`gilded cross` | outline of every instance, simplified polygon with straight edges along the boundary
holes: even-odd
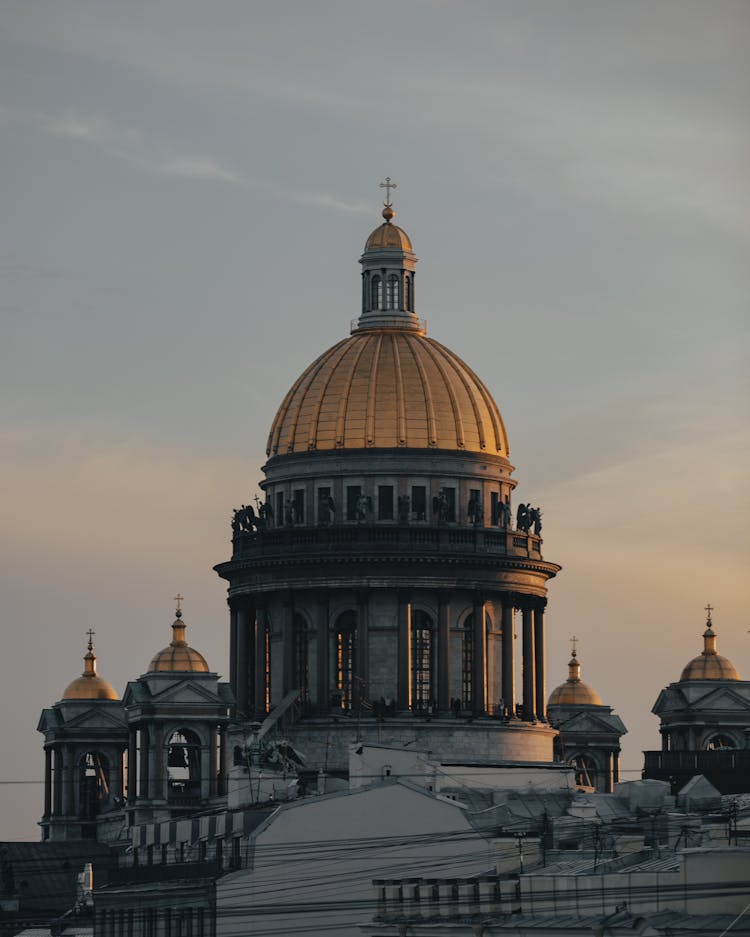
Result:
[[[711,612],[714,610],[710,603],[705,607],[705,611],[707,612],[707,622],[710,623],[711,621]]]
[[[86,632],[89,638],[88,643],[88,649],[92,651],[93,645],[93,636],[96,632],[91,629],[90,629]]]
[[[576,657],[577,651],[577,643],[579,639],[575,635],[571,637],[570,641],[572,649],[572,655]]]
[[[391,206],[390,190],[396,188],[397,184],[391,182],[391,177],[386,177],[385,182],[380,183],[378,187],[385,188],[387,191],[385,205],[389,207]]]
[[[179,615],[182,612],[181,605],[184,597],[178,592],[174,599],[177,604],[177,608],[176,610]]]

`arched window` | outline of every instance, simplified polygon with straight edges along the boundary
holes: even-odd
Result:
[[[170,800],[176,800],[200,797],[200,774],[201,748],[199,737],[186,729],[178,729],[171,734],[167,741],[167,768],[168,796]]]
[[[370,304],[372,310],[380,310],[382,306],[382,280],[380,276],[376,275],[371,278],[370,295]]]
[[[406,275],[405,280],[405,308],[408,312],[413,310],[413,297],[412,278],[410,275]]]
[[[336,690],[334,706],[346,711],[352,711],[354,704],[357,629],[356,624],[356,612],[350,611],[340,616],[337,621],[334,635],[335,641],[335,658]]]
[[[300,615],[295,613],[293,625],[293,638],[294,646],[293,650],[294,668],[294,688],[299,690],[299,701],[304,704],[309,701],[309,638],[306,620]]]
[[[575,770],[575,783],[581,786],[596,787],[596,764],[590,756],[585,754],[577,754],[570,760]]]
[[[397,275],[393,274],[388,277],[387,286],[387,308],[391,310],[399,308],[399,279]]]
[[[413,613],[411,642],[412,656],[412,694],[411,707],[413,711],[428,711],[435,702],[434,681],[434,660],[433,621],[425,612],[417,610]]]
[[[79,818],[83,820],[92,820],[109,806],[110,790],[109,764],[107,758],[99,752],[91,751],[84,753],[79,762],[79,789],[80,793]]]
[[[707,751],[714,751],[727,750],[736,748],[735,742],[728,735],[717,734],[708,739],[705,746]]]

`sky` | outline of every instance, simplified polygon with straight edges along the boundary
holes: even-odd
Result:
[[[744,601],[750,552],[748,338],[750,278],[750,4],[728,0],[568,0],[564,2],[457,0],[276,0],[268,2],[5,0],[0,6],[0,616],[4,646],[0,658],[0,839],[38,839],[44,758],[36,720],[82,669],[86,630],[93,628],[100,673],[121,692],[170,638],[174,593],[182,592],[189,639],[221,675],[228,673],[228,618],[224,585],[211,568],[230,556],[230,511],[256,494],[270,423],[287,389],[311,360],[345,335],[359,311],[359,255],[379,216],[385,175],[397,181],[393,205],[418,254],[417,309],[434,337],[466,359],[494,394],[508,430],[519,498],[543,507],[545,557],[564,566],[548,592],[547,691],[566,678],[571,636],[577,634],[584,678],[624,720],[623,778],[638,778],[644,749],[659,748],[658,721],[649,711],[659,692],[702,647],[706,603],[712,603],[719,648],[750,679],[750,616]]]

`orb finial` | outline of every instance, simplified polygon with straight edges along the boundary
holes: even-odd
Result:
[[[184,599],[184,597],[178,592],[174,598],[174,600],[176,603],[176,617],[180,618],[182,614],[182,606],[181,604]]]
[[[172,625],[173,635],[172,646],[182,645],[186,644],[185,637],[186,624],[182,619],[182,602],[184,597],[178,592],[174,598],[176,605],[175,620]]]
[[[714,610],[710,603],[705,606],[705,610],[707,614],[707,618],[706,623],[709,628],[712,626],[712,617],[711,612]]]
[[[395,189],[398,184],[391,182],[391,177],[386,177],[385,182],[380,183],[379,187],[386,189],[386,197],[382,214],[386,221],[386,223],[390,223],[395,214],[391,201],[391,189]]]

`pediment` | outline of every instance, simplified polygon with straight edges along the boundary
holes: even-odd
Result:
[[[738,693],[729,684],[715,688],[710,692],[690,702],[690,709],[717,711],[746,712],[750,715],[750,697],[745,693]]]
[[[63,711],[63,720],[57,725],[66,729],[82,729],[93,730],[98,729],[113,730],[124,730],[126,726],[124,712],[120,705],[106,709],[94,706],[82,712],[77,713],[68,718]]]
[[[216,689],[190,680],[185,680],[167,687],[161,692],[156,693],[152,692],[152,701],[156,703],[205,704],[207,703],[214,704],[223,702]]]
[[[558,729],[563,736],[570,734],[601,733],[624,735],[627,731],[621,719],[615,715],[601,715],[590,712],[580,712],[558,725]]]

